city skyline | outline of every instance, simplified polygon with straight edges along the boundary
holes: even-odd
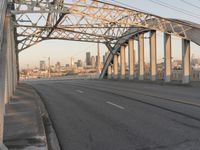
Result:
[[[73,67],[74,65],[78,65],[76,66],[78,67],[82,64],[81,66],[85,67],[86,66],[98,67],[98,57],[99,59],[98,55],[91,55],[91,52],[89,51],[88,50],[85,54],[85,58],[79,58],[75,59],[72,57],[70,58],[69,63],[65,63],[65,62],[62,63],[58,60],[54,60],[54,62],[51,62],[50,60],[50,66],[53,67],[57,65],[59,62],[60,66],[66,66]],[[47,61],[48,61],[52,58],[47,56],[48,60],[42,59],[37,62],[39,63],[34,66],[30,66],[28,63],[23,69],[21,66],[20,70],[26,69],[30,69],[39,68],[41,70],[45,70],[45,68],[48,68]],[[108,56],[108,52],[105,52],[102,56],[102,58],[100,55],[100,61],[101,65],[105,62],[105,58],[109,57]]]

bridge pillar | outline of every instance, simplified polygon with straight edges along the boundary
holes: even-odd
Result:
[[[112,65],[109,65],[108,68],[108,79],[112,79]]]
[[[14,94],[17,84],[17,69],[16,62],[17,64],[16,59],[16,51],[15,36],[15,31],[14,26],[12,21],[10,21],[11,26],[10,31],[11,29],[11,43],[12,49],[11,47],[12,53],[12,85],[13,83],[12,88],[13,86],[12,93]]]
[[[118,79],[119,75],[117,74],[119,73],[118,68],[118,54],[114,54],[114,59],[113,57],[114,61],[113,59],[114,69],[114,79]]]
[[[139,36],[139,46],[138,44],[139,50],[139,54],[138,52],[139,56],[139,65],[138,63],[139,67],[139,80],[144,80],[144,33],[140,33]]]
[[[4,81],[5,79],[4,84],[4,102],[5,104],[8,103],[9,95],[9,81],[8,77],[9,79],[8,72],[8,65],[7,58],[5,58],[4,61],[5,61],[4,66],[5,67],[4,70]]]
[[[0,8],[1,6],[0,13],[0,24],[1,22],[0,31],[0,35],[1,33],[0,40],[0,149],[6,150],[7,149],[3,144],[3,139],[4,121],[4,117],[5,105],[4,101],[5,87],[5,79],[6,75],[5,72],[6,66],[5,62],[6,62],[7,40],[7,31],[8,27],[7,25],[8,21],[6,15],[7,1],[5,0],[1,0],[0,3]]]
[[[121,69],[120,73],[122,73],[120,75],[121,79],[125,79],[126,66],[125,57],[125,47],[126,46],[122,45],[120,51],[120,65]]]
[[[8,149],[4,146],[3,141],[4,122],[5,106],[5,92],[6,88],[5,87],[7,74],[6,73],[6,56],[7,42],[6,44],[7,39],[5,37],[6,31],[5,29],[8,27],[4,27],[4,31],[5,32],[0,34],[3,36],[3,41],[0,40],[0,44],[2,42],[0,49],[0,149],[5,150],[6,150]]]
[[[132,38],[130,38],[128,42],[128,48],[129,56],[128,54],[129,62],[129,80],[133,80],[134,79],[134,75],[135,71],[134,73],[135,69],[135,56],[134,43],[134,39]]]
[[[6,71],[7,77],[6,75],[5,94],[5,102],[6,104],[10,102],[9,101],[11,97],[14,93],[15,86],[14,83],[14,59],[12,58],[14,58],[13,54],[14,56],[13,47],[14,47],[13,44],[14,36],[13,32],[11,19],[11,15],[8,15],[6,16],[7,20],[7,49],[6,54],[7,52],[6,57]]]
[[[183,83],[185,84],[190,82],[190,41],[188,40],[183,39],[182,42],[182,54],[183,74],[182,83]]]
[[[167,34],[164,34],[164,60],[165,64],[164,62],[165,66],[165,76],[164,81],[166,82],[170,82],[171,80],[171,35]]]
[[[156,58],[157,60],[156,53],[156,31],[150,31],[150,67],[151,75],[150,79],[153,81],[157,80],[156,79],[157,71],[157,63]]]

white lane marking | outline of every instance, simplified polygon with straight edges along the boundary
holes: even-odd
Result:
[[[125,108],[121,106],[116,104],[109,101],[106,102],[106,103],[114,106],[121,109],[125,109]]]
[[[81,93],[81,94],[84,93],[84,92],[80,90],[76,90],[76,92]]]

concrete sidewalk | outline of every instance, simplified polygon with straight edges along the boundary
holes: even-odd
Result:
[[[47,146],[45,130],[42,119],[42,114],[43,116],[40,106],[40,101],[39,103],[40,98],[33,88],[32,88],[28,85],[24,84],[20,84],[17,88],[15,94],[12,98],[10,102],[10,104],[6,105],[6,109],[4,131],[4,142],[6,146],[7,146],[9,150],[47,150]]]

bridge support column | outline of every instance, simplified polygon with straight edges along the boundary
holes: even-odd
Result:
[[[165,82],[170,82],[171,80],[171,35],[167,34],[164,34],[164,60],[165,64],[164,62],[165,66],[165,79],[164,77]]]
[[[183,39],[182,42],[182,56],[183,72],[183,76],[182,83],[186,84],[190,82],[190,41]]]
[[[11,57],[12,59],[11,52],[11,47],[10,43],[11,45],[10,38],[9,34],[8,33],[7,44],[7,82],[8,96],[7,100],[5,102],[6,104],[9,103],[10,98],[12,95],[12,62]]]
[[[15,88],[14,79],[14,73],[15,75],[14,68],[14,48],[15,50],[14,41],[14,33],[10,15],[8,15],[7,17],[6,15],[7,21],[7,49],[6,54],[7,52],[6,57],[6,75],[7,73],[5,87],[6,88],[5,93],[5,102],[6,104],[10,102],[9,101],[11,97],[14,93]]]
[[[12,79],[13,88],[12,90],[14,91],[12,91],[14,95],[15,89],[16,91],[17,81],[17,69],[16,62],[17,64],[16,59],[16,51],[15,36],[15,31],[14,26],[11,20],[10,24],[11,22],[11,38],[12,52],[12,71],[13,69],[12,74]]]
[[[123,46],[125,45],[121,46],[120,53],[120,65],[121,69],[120,73],[122,73],[120,75],[121,79],[125,79],[126,66],[125,59],[125,46]]]
[[[16,52],[16,64],[17,78],[17,85],[19,83],[20,77],[19,64],[19,54],[20,53]]]
[[[0,24],[1,22],[0,31],[1,34],[0,39],[0,149],[6,150],[7,149],[3,144],[3,140],[4,122],[4,117],[5,105],[4,101],[5,87],[5,81],[6,73],[5,75],[6,64],[5,64],[6,62],[7,40],[8,21],[6,15],[7,1],[5,0],[1,0],[0,3],[0,8],[1,6],[0,13]]]
[[[108,68],[108,79],[112,79],[112,65],[109,65]]]
[[[139,54],[138,52],[139,56],[139,80],[144,80],[144,33],[140,33],[139,36],[139,46],[138,44],[139,50]]]
[[[132,37],[130,40],[129,38],[128,44],[128,48],[129,56],[128,54],[129,62],[129,80],[133,80],[134,78],[135,71],[134,73],[135,69],[135,55],[134,44],[134,40]]]
[[[150,68],[151,66],[150,70],[151,68],[150,72],[151,70],[151,75],[150,79],[153,81],[157,80],[156,79],[157,71],[157,63],[156,58],[157,60],[156,53],[156,31],[150,31]]]
[[[4,121],[5,104],[5,83],[7,75],[6,72],[6,53],[7,45],[6,43],[7,39],[5,38],[6,36],[5,37],[6,31],[5,31],[7,28],[5,24],[4,31],[5,32],[1,31],[4,33],[1,33],[2,37],[3,38],[1,42],[3,43],[1,43],[0,52],[0,148],[2,144],[3,146],[3,137]]]
[[[114,61],[113,59],[114,69],[114,79],[118,79],[119,75],[117,74],[119,73],[118,68],[118,54],[114,54],[114,59],[113,57]]]

